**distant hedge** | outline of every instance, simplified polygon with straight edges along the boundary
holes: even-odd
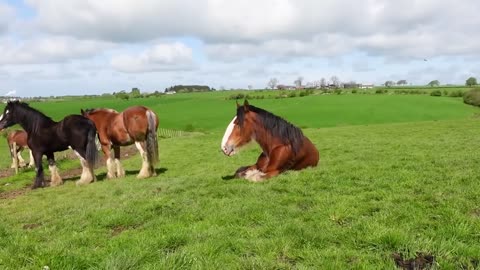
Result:
[[[464,103],[469,104],[475,106],[480,106],[480,90],[478,87],[477,89],[473,89],[468,91],[464,93],[463,98],[464,99]]]

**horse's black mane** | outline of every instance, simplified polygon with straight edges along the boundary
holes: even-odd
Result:
[[[18,123],[28,132],[35,133],[42,127],[56,123],[56,122],[46,115],[38,110],[29,106],[28,103],[17,101],[11,101],[7,103],[7,107],[11,107],[13,112],[15,109],[15,114],[17,118]]]
[[[287,144],[292,146],[294,152],[297,152],[301,148],[303,141],[304,135],[300,128],[295,126],[284,119],[269,112],[263,109],[250,105],[246,105],[249,111],[255,112],[259,117],[264,128],[271,132],[272,136],[276,137],[281,139],[284,144]],[[237,116],[238,124],[242,127],[244,122],[245,112],[245,105],[237,107]]]

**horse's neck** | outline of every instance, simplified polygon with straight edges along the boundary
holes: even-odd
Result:
[[[270,131],[268,131],[263,127],[259,125],[258,125],[254,128],[253,135],[253,139],[259,144],[263,151],[269,151],[271,146],[271,144],[275,139],[275,138]]]
[[[21,116],[19,121],[18,124],[29,134],[34,133],[36,132],[38,128],[47,128],[52,126],[58,123],[50,119],[44,115],[37,112],[35,113],[40,114],[41,118],[40,116],[36,121],[32,121],[32,120],[29,115],[25,114]]]

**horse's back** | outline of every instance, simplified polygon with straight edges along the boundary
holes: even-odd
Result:
[[[319,159],[319,152],[313,143],[306,137],[304,137],[304,139],[300,153],[300,158],[296,165],[294,167],[295,170],[300,170],[309,167],[315,167],[318,165]]]
[[[145,137],[148,131],[148,126],[149,124],[147,112],[152,110],[148,108],[143,106],[134,106],[128,108],[122,112],[122,116],[125,127],[130,136],[136,140],[140,141],[145,139]],[[155,131],[158,127],[158,117],[153,113],[155,116]]]

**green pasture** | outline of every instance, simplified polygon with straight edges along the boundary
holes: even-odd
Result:
[[[231,92],[168,95],[157,98],[119,100],[103,98],[35,103],[30,104],[58,120],[68,113],[77,113],[81,108],[108,107],[120,110],[134,104],[144,104],[159,113],[161,128],[199,131],[192,135],[159,140],[160,160],[157,177],[141,180],[134,178],[140,167],[139,156],[124,160],[127,178],[106,181],[104,166],[96,171],[99,181],[85,187],[76,187],[74,181],[79,177],[69,179],[60,187],[29,190],[14,198],[0,199],[0,269],[42,269],[45,265],[52,269],[395,269],[392,253],[400,253],[406,258],[414,258],[417,251],[435,256],[434,268],[443,269],[474,269],[480,266],[480,156],[477,151],[480,147],[478,109],[464,105],[461,98],[435,97],[424,95],[314,95],[306,97],[252,99],[251,103],[284,117],[304,129],[304,133],[317,145],[321,156],[320,167],[285,174],[262,183],[252,183],[242,180],[229,180],[229,176],[240,166],[254,163],[260,151],[256,145],[248,146],[236,156],[226,157],[220,152],[219,145],[225,127],[234,115],[236,101],[227,99]],[[16,176],[0,179],[0,194],[20,190],[33,182],[34,170],[28,170]],[[78,167],[78,160],[59,162],[60,171]],[[0,144],[1,150],[7,155],[6,145]]]

